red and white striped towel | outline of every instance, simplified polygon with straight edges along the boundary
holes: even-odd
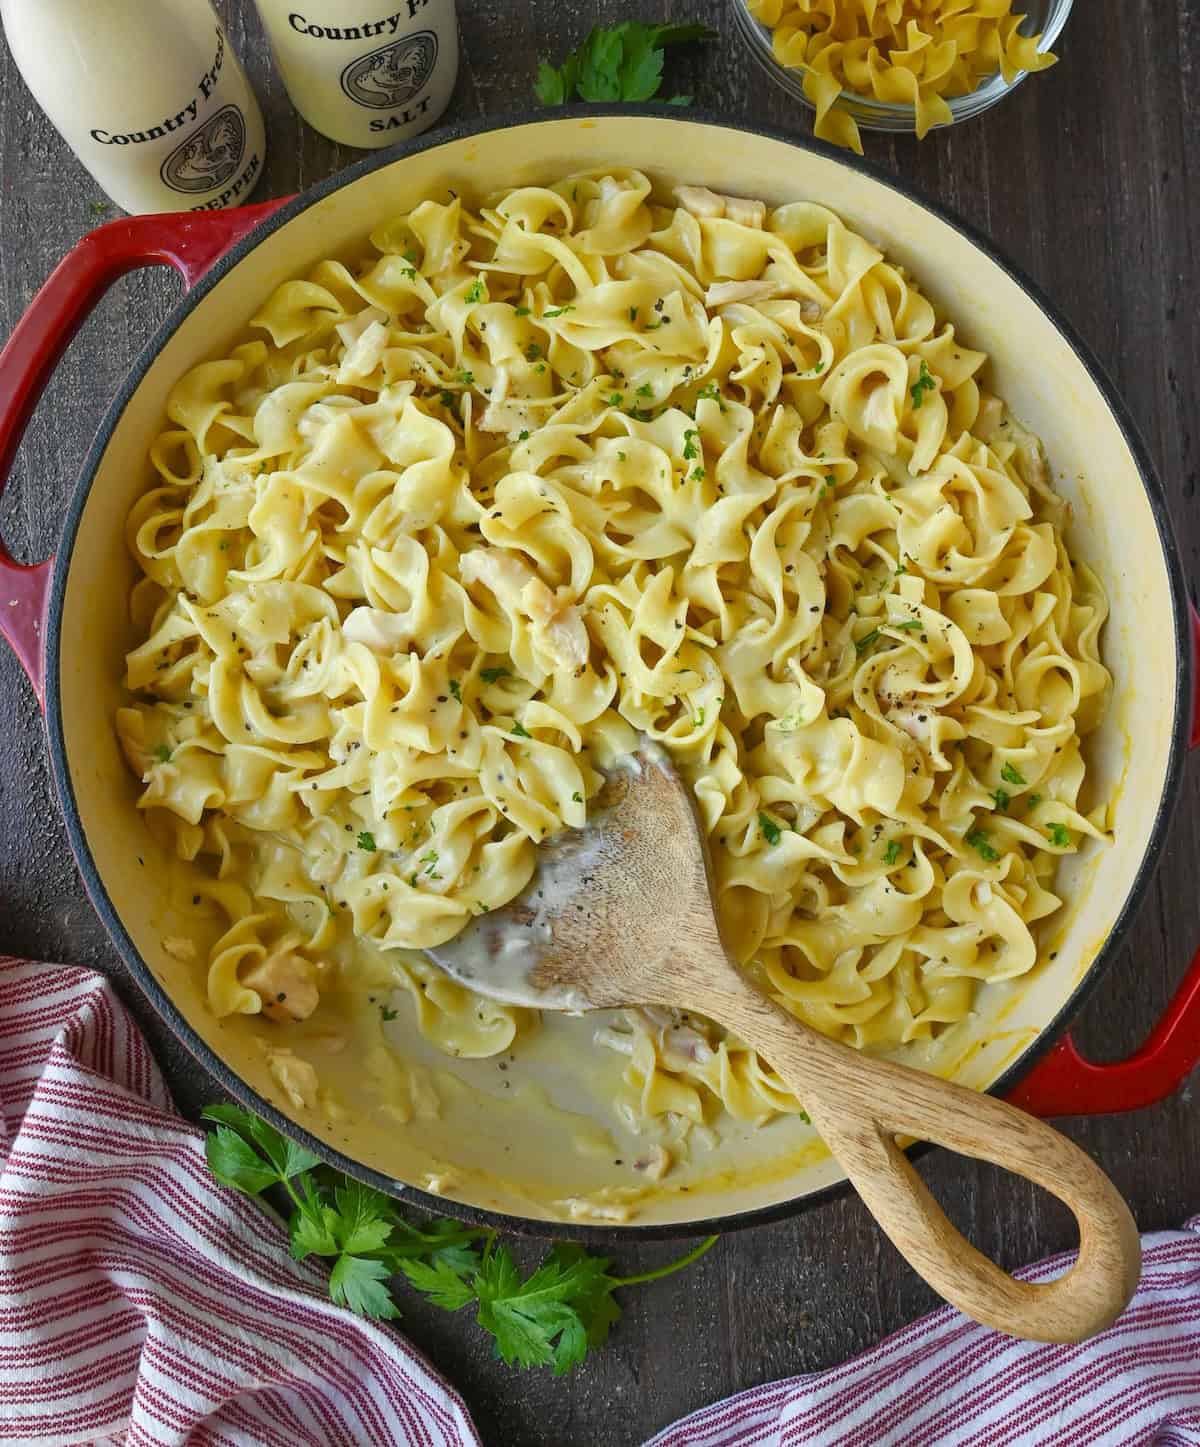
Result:
[[[56,1446],[116,1438],[129,1447],[195,1444],[247,1447],[479,1446],[463,1401],[397,1333],[357,1319],[331,1303],[320,1271],[290,1260],[283,1236],[253,1203],[217,1186],[206,1169],[201,1133],[178,1118],[142,1037],[103,976],[86,970],[0,960],[0,1442]]]
[[[179,1119],[140,1034],[102,976],[83,970],[0,959],[0,1443],[57,1446],[104,1441],[139,1447],[480,1447],[462,1400],[398,1334],[333,1307],[321,1272],[290,1260],[282,1233],[252,1203],[215,1185],[205,1167],[201,1133]],[[1021,1343],[985,1330],[944,1307],[842,1367],[757,1388],[696,1414],[655,1437],[647,1447],[1142,1447],[1200,1447],[1200,1216],[1183,1230],[1146,1236],[1143,1279],[1133,1305],[1109,1332],[1077,1349]],[[1071,1258],[1063,1255],[1021,1274],[1038,1280],[1063,1271]]]
[[[1080,1347],[1063,1347],[1018,1341],[978,1326],[950,1307],[939,1309],[842,1366],[753,1389],[704,1410],[661,1432],[645,1447],[1085,1447],[1200,1447],[1200,1216],[1182,1229],[1143,1236],[1143,1274],[1135,1300],[1112,1328]],[[1024,1280],[1046,1280],[1064,1272],[1074,1257],[1065,1253],[1017,1273]]]

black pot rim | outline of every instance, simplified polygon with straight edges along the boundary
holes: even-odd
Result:
[[[578,105],[562,111],[525,110],[446,126],[370,156],[294,197],[237,242],[177,304],[145,347],[102,420],[75,487],[55,562],[46,618],[46,718],[52,766],[70,842],[88,894],[134,979],[174,1034],[230,1095],[341,1171],[425,1211],[511,1232],[546,1238],[567,1238],[609,1247],[638,1240],[675,1240],[777,1222],[846,1193],[851,1188],[844,1180],[801,1196],[752,1210],[674,1224],[604,1227],[516,1216],[463,1204],[406,1184],[399,1192],[395,1179],[355,1161],[288,1118],[239,1078],[196,1033],[140,956],[102,882],[83,827],[67,763],[59,679],[63,609],[71,556],[91,484],[106,446],[129,401],[170,337],[226,274],[297,215],[355,181],[413,155],[471,136],[551,121],[606,118],[661,119],[706,125],[779,142],[816,154],[864,174],[918,205],[958,232],[1005,272],[1035,303],[1063,335],[1101,393],[1130,450],[1150,502],[1171,587],[1178,686],[1170,752],[1154,823],[1128,895],[1107,939],[1058,1013],[1043,1028],[1033,1043],[988,1090],[1003,1095],[1039,1061],[1095,989],[1112,962],[1143,899],[1162,854],[1185,756],[1193,685],[1185,579],[1162,484],[1128,407],[1091,349],[1033,281],[998,253],[987,238],[948,208],[921,195],[915,187],[849,152],[769,126],[735,122],[696,108],[684,113],[669,105]],[[922,1154],[932,1147],[918,1144],[911,1154]]]

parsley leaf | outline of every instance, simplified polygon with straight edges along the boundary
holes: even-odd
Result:
[[[1001,769],[1001,778],[1006,782],[1015,786],[1022,786],[1026,783],[1025,779],[1011,762],[1005,762]]]
[[[901,846],[898,840],[892,839],[888,843],[884,852],[884,861],[886,865],[890,866],[895,864],[899,857]]]
[[[559,307],[547,309],[542,314],[544,318],[555,318],[575,309],[574,304],[569,303]]]
[[[782,832],[780,825],[763,812],[758,812],[758,823],[761,834],[772,847],[779,843]]]
[[[934,391],[937,387],[937,380],[929,371],[926,361],[921,358],[918,379],[910,388],[913,410],[920,410],[924,400],[924,394],[928,391]]]
[[[1070,832],[1063,824],[1055,822],[1050,824],[1047,828],[1047,835],[1052,845],[1057,848],[1066,848],[1070,846],[1071,842]]]
[[[345,1306],[358,1315],[379,1319],[393,1319],[401,1315],[386,1284],[391,1273],[383,1262],[370,1258],[341,1254],[335,1263],[330,1274],[330,1295],[335,1304]]]
[[[1011,800],[1010,796],[1004,789],[997,789],[992,796],[995,803],[996,810],[1000,812],[1006,812],[1009,807]]]
[[[373,834],[367,831],[362,831],[357,836],[357,845],[359,849],[365,852],[372,853],[376,852],[377,846]]]
[[[562,105],[577,95],[587,101],[646,101],[657,95],[661,87],[665,47],[716,38],[715,32],[700,24],[650,25],[630,19],[611,27],[594,27],[583,42],[556,67],[541,59],[534,84],[535,94],[544,106]],[[688,104],[691,97],[673,96],[670,104]]]
[[[856,652],[860,657],[871,648],[880,638],[880,629],[877,627],[872,629],[862,637],[853,641]]]
[[[519,721],[515,721],[510,731],[512,735],[522,738],[528,738],[532,737],[529,733]]]
[[[160,744],[154,750],[155,755],[161,762],[165,762],[169,761],[172,755],[172,750],[167,744]]]
[[[1043,801],[1043,796],[1038,793],[1034,793],[1028,796],[1027,803],[1027,812],[1032,813]]]
[[[965,842],[976,850],[984,861],[991,863],[997,861],[1000,857],[999,853],[991,844],[987,833],[978,829],[974,829],[965,835]]]
[[[291,1203],[288,1225],[291,1254],[298,1260],[313,1255],[332,1259],[328,1289],[333,1302],[366,1317],[389,1319],[400,1315],[389,1285],[393,1276],[401,1275],[434,1306],[452,1313],[477,1302],[477,1323],[493,1336],[498,1355],[507,1363],[524,1367],[550,1365],[560,1376],[584,1360],[588,1352],[602,1345],[622,1313],[613,1292],[655,1280],[688,1266],[711,1248],[717,1238],[710,1237],[685,1255],[658,1268],[628,1278],[609,1275],[610,1262],[575,1245],[557,1244],[528,1276],[523,1276],[507,1246],[495,1244],[495,1233],[436,1218],[418,1225],[403,1218],[391,1197],[325,1167],[313,1155],[237,1105],[215,1105],[203,1112],[217,1127],[205,1142],[210,1168],[222,1183],[255,1196],[278,1185]]]
[[[482,302],[485,298],[486,292],[484,283],[481,279],[477,279],[468,288],[464,294],[465,301],[470,304],[476,304]]]
[[[215,1133],[206,1139],[206,1158],[211,1172],[220,1183],[255,1196],[280,1181],[279,1173],[272,1165],[263,1162],[255,1148],[227,1125],[219,1125]]]
[[[457,701],[461,701],[461,686],[459,680],[451,678],[448,682],[448,687],[450,695]]]
[[[495,684],[500,678],[511,676],[510,671],[504,667],[488,667],[480,670],[480,678],[487,684]]]

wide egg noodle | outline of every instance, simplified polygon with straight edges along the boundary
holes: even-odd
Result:
[[[126,538],[143,574],[130,604],[142,641],[129,654],[117,730],[155,835],[205,873],[193,898],[215,1013],[267,1013],[283,1034],[341,981],[387,966],[423,1034],[443,1052],[473,1057],[519,1049],[534,1013],[480,999],[412,953],[452,938],[472,915],[502,907],[528,884],[541,840],[583,822],[603,764],[646,733],[666,746],[695,793],[710,845],[719,913],[735,959],[783,1007],[837,1040],[875,1050],[930,1040],[971,1013],[980,984],[1024,976],[1038,959],[1036,925],[1057,911],[1056,857],[1106,833],[1105,807],[1086,807],[1082,738],[1100,721],[1111,682],[1098,646],[1108,606],[1096,576],[1065,550],[1064,513],[1038,443],[987,389],[984,354],[967,349],[906,274],[824,208],[807,201],[776,208],[686,187],[665,205],[642,173],[615,169],[490,197],[479,209],[432,199],[379,228],[359,265],[325,262],[274,292],[253,319],[251,340],[180,379],[150,455],[155,480],[130,513]],[[669,1011],[632,1011],[595,1038],[626,1057],[624,1110],[636,1126],[664,1119],[699,1127],[719,1112],[754,1123],[801,1107],[765,1063],[715,1024]]]

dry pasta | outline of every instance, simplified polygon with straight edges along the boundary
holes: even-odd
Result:
[[[1010,83],[1019,73],[1044,70],[1055,63],[1056,56],[1038,49],[1041,37],[1023,35],[1019,28],[1026,17],[1012,13],[1012,0],[745,0],[750,14],[771,31],[773,53],[781,65],[803,71],[803,90],[816,109],[815,135],[862,154],[861,136],[855,119],[836,103],[843,88],[869,99],[913,107],[917,137],[953,119],[946,99],[968,94],[997,71]]]

